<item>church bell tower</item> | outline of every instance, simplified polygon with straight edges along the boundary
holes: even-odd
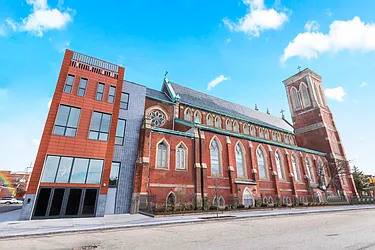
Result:
[[[307,68],[283,81],[286,91],[295,132],[297,145],[303,147],[326,153],[326,157],[329,163],[348,162],[346,156],[343,145],[332,114],[328,106],[324,92],[322,82],[322,77],[308,68]],[[340,178],[340,184],[345,194],[355,196],[357,193],[353,180],[348,169],[347,173]]]

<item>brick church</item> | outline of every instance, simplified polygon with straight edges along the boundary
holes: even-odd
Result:
[[[253,206],[261,203],[266,205],[316,202],[323,202],[330,196],[346,199],[357,194],[347,161],[343,145],[324,95],[321,76],[307,68],[283,81],[292,117],[292,124],[283,117],[278,117],[236,104],[174,83],[165,78],[159,91],[125,80],[125,68],[105,61],[70,50],[66,50],[25,197],[20,219],[60,218],[102,216],[109,214],[136,213],[151,204],[155,208],[175,207],[206,208],[213,206],[224,207],[234,205]]]
[[[292,116],[293,124],[287,121],[284,116],[281,118],[249,108],[176,84],[165,78],[161,91],[147,89],[145,108],[145,123],[142,127],[133,193],[134,197],[151,194],[156,196],[156,203],[160,206],[177,203],[181,190],[191,203],[196,202],[200,206],[204,206],[204,202],[219,206],[238,204],[247,206],[254,205],[256,200],[261,200],[263,204],[274,204],[277,200],[287,205],[298,199],[299,203],[305,203],[313,200],[326,201],[326,195],[343,195],[347,197],[356,195],[356,189],[350,174],[348,167],[337,173],[337,180],[341,193],[331,185],[326,191],[324,187],[336,177],[331,175],[330,163],[335,163],[339,161],[347,162],[343,146],[331,112],[326,102],[322,84],[322,77],[308,68],[283,81],[286,91]]]

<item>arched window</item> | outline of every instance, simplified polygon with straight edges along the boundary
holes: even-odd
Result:
[[[168,146],[164,140],[157,145],[157,166],[155,167],[160,168],[167,169],[168,167],[168,161],[167,157],[168,153]]]
[[[273,204],[273,199],[270,195],[268,198],[268,204]]]
[[[348,183],[347,185],[346,175],[344,174],[340,174],[340,177],[344,186],[347,187]]]
[[[340,154],[340,153],[337,140],[336,141],[336,136],[333,134],[331,134],[331,141],[333,142],[331,142],[333,146],[333,149],[334,153],[339,154]]]
[[[195,110],[194,117],[194,123],[198,123],[201,124],[202,117],[200,112],[197,110],[196,112]]]
[[[310,181],[314,183],[315,182],[314,173],[311,162],[310,161],[309,157],[306,156],[305,161],[306,166],[308,173]]]
[[[234,121],[233,126],[233,130],[234,132],[239,133],[239,125],[237,121]]]
[[[284,135],[284,142],[287,144],[289,144],[289,139],[288,135]]]
[[[311,106],[310,98],[308,93],[308,89],[305,83],[301,82],[300,86],[299,87],[299,91],[301,95],[302,103],[305,109],[306,108]]]
[[[277,141],[280,142],[281,142],[281,134],[279,133],[277,133]]]
[[[186,110],[185,108],[184,116],[184,120],[191,121],[192,113],[191,115],[191,111],[188,107]]]
[[[268,141],[269,137],[269,132],[266,128],[264,131],[264,135],[265,139],[267,139]]]
[[[244,124],[243,127],[243,133],[247,135],[249,134],[249,126],[246,124]]]
[[[225,201],[223,197],[221,196],[219,197],[215,196],[213,202],[213,204],[214,206],[223,207],[225,206]]]
[[[164,125],[166,121],[166,115],[161,110],[157,109],[152,109],[148,114],[148,116],[151,121],[151,125],[154,127],[160,127]]]
[[[328,182],[328,177],[327,172],[325,168],[321,159],[319,157],[318,161],[318,165],[319,177],[323,185],[325,186],[327,185],[329,181]]]
[[[279,152],[280,151],[276,151],[275,158],[277,170],[279,179],[284,180],[285,180],[285,175],[284,168],[281,156]]]
[[[243,151],[241,146],[238,142],[235,148],[236,160],[237,176],[241,177],[245,177],[245,160]]]
[[[292,154],[292,166],[295,177],[297,181],[301,181],[301,175],[299,166],[298,161],[295,154]]]
[[[319,86],[320,93],[321,97],[322,103],[323,106],[327,106],[324,92],[321,86]]]
[[[295,87],[292,87],[291,90],[291,97],[294,110],[296,110],[296,111],[301,109],[301,104],[298,91],[297,90]]]
[[[166,203],[167,201],[167,206],[174,206],[176,201],[176,197],[175,197],[174,193],[170,193],[167,198]]]
[[[215,121],[215,127],[217,128],[221,128],[221,118],[218,116],[216,116]]]
[[[256,131],[254,126],[251,126],[250,129],[250,135],[252,136],[256,136]]]
[[[206,117],[206,125],[208,126],[212,126],[213,122],[212,121],[212,117],[209,113]]]
[[[178,170],[182,170],[186,169],[186,161],[187,157],[186,153],[186,149],[183,143],[181,143],[177,146],[176,151],[176,169]]]
[[[316,197],[318,201],[319,202],[323,202],[323,198],[321,193],[319,192],[316,193]]]
[[[243,193],[243,205],[248,206],[246,207],[251,206],[255,205],[254,204],[254,201],[253,196],[249,190],[247,189],[249,188],[245,188],[244,192]]]
[[[232,129],[231,122],[228,118],[226,121],[226,130],[230,130],[229,131]]]
[[[225,205],[225,201],[223,197],[221,196],[219,199],[219,207],[224,207]]]
[[[294,141],[293,137],[291,135],[289,139],[290,140],[290,144],[293,145],[295,144]]]
[[[211,174],[214,175],[219,175],[221,174],[221,170],[220,163],[221,165],[220,158],[220,151],[219,144],[216,138],[212,140],[210,147],[211,166]]]
[[[259,136],[260,138],[264,138],[263,129],[261,128],[259,128]]]
[[[276,133],[273,131],[272,134],[272,139],[273,141],[277,141]]]
[[[257,152],[257,161],[258,165],[259,177],[264,179],[268,179],[267,174],[267,166],[264,154],[264,152],[261,147],[258,147]]]

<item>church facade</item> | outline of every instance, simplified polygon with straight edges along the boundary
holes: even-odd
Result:
[[[283,81],[286,90],[293,121],[291,125],[284,117],[280,118],[217,98],[171,82],[166,78],[160,91],[148,89],[146,94],[145,109],[145,121],[141,131],[138,159],[136,165],[136,171],[133,194],[133,200],[147,200],[141,196],[154,197],[157,208],[190,204],[200,207],[236,205],[253,206],[257,202],[264,205],[303,203],[315,201],[325,201],[328,195],[349,197],[357,194],[348,165],[342,164],[339,172],[332,171],[334,165],[338,165],[338,161],[347,162],[343,146],[332,115],[326,102],[320,76],[308,68]]]
[[[283,81],[292,115],[292,124],[283,117],[278,117],[223,100],[174,83],[165,78],[159,91],[125,80],[125,68],[78,52],[66,50],[31,176],[28,185],[20,219],[61,218],[103,216],[109,214],[136,213],[146,208],[161,209],[169,208],[192,209],[208,208],[212,206],[244,206],[304,203],[315,201],[322,202],[329,196],[351,197],[357,194],[339,134],[323,93],[322,78],[311,70],[306,69]],[[335,171],[340,166],[341,172]]]

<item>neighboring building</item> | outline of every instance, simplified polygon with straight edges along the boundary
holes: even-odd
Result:
[[[307,68],[284,81],[291,109],[294,126],[286,120],[220,99],[171,82],[165,77],[161,91],[155,90],[124,80],[125,68],[87,56],[67,50],[64,59],[36,159],[20,219],[101,216],[107,214],[137,212],[151,201],[160,208],[171,206],[181,206],[181,197],[185,206],[200,208],[209,204],[222,206],[236,204],[253,205],[256,199],[272,205],[278,198],[284,203],[291,203],[295,198],[304,203],[313,198],[323,201],[327,193],[317,188],[328,182],[330,173],[328,164],[337,160],[346,160],[342,144],[322,91],[321,77]],[[345,196],[357,195],[351,176],[349,172],[340,178],[340,186]],[[330,187],[328,191],[333,195],[337,191]]]
[[[370,185],[369,183],[369,195],[371,196],[375,196],[375,176],[371,175],[367,175],[366,177],[368,177]]]
[[[144,106],[145,87],[123,81],[125,68],[75,52],[67,50],[65,54],[56,87],[27,190],[24,204],[20,219],[99,216],[116,213],[129,213],[133,181],[133,171],[137,155],[138,137],[143,118]]]
[[[0,170],[0,198],[3,197],[8,197],[23,198],[29,178],[30,174],[25,172],[13,172],[4,170]]]

